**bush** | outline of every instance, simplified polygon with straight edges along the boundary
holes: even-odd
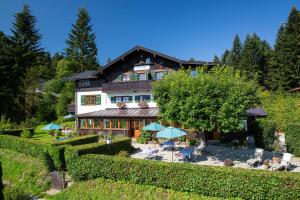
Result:
[[[28,129],[24,128],[21,134],[21,137],[24,138],[31,138],[32,136],[32,134]]]
[[[132,152],[134,150],[131,144],[131,139],[129,138],[117,138],[113,139],[111,144],[106,144],[106,142],[101,142],[90,144],[80,145],[67,147],[67,149],[68,149],[74,153],[79,156],[87,154],[98,154],[115,155],[122,151]],[[67,160],[67,156],[66,154],[66,158]]]
[[[32,198],[32,196],[31,195],[26,193],[22,190],[19,188],[11,186],[6,186],[4,189],[4,194],[5,200],[31,200]]]
[[[198,193],[206,196],[233,197],[237,197],[247,199],[300,199],[300,178],[299,174],[282,172],[274,173],[268,171],[240,169],[234,168],[206,166],[193,165],[184,163],[170,163],[119,157],[103,155],[84,155],[82,156],[75,156],[67,161],[68,172],[76,181],[81,180],[93,179],[99,177],[115,180],[126,180],[137,184],[154,185],[158,187],[162,187],[179,191]]]
[[[28,139],[13,136],[7,135],[0,135],[0,148],[4,148],[13,150],[22,153],[35,157],[39,158],[44,161],[50,171],[54,169],[64,169],[65,165],[64,156],[64,147],[57,147],[50,144],[47,144],[40,142]]]
[[[255,138],[255,142],[258,147],[263,148],[270,151],[273,151],[274,143],[276,140],[277,139],[275,135],[276,128],[276,124],[274,122],[263,119],[259,119],[261,120],[256,120],[250,130],[249,130],[251,134],[254,134]]]
[[[289,152],[293,153],[296,156],[300,156],[300,124],[289,124],[286,129],[286,143],[288,151]]]
[[[85,144],[98,142],[99,138],[99,136],[97,135],[86,135],[88,136],[76,137],[78,138],[69,139],[65,141],[56,142],[52,143],[56,146],[66,145],[70,145],[72,146]]]
[[[142,130],[141,132],[140,139],[140,143],[145,144],[143,143],[147,143],[152,140],[152,133],[151,133],[147,131]]]
[[[0,130],[0,134],[10,135],[15,136],[21,137],[21,135],[24,129],[10,129],[6,130]],[[27,129],[30,133],[32,136],[34,133],[34,128],[27,128]]]
[[[196,145],[197,144],[197,140],[193,139],[191,140],[189,140],[189,145],[192,146]]]
[[[123,150],[122,150],[117,154],[116,155],[116,156],[121,157],[129,157],[129,153],[127,151]]]

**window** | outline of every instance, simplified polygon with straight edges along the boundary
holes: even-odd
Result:
[[[103,124],[104,122],[104,128],[109,129],[111,128],[110,124],[111,126],[110,121],[109,119],[104,119]]]
[[[122,79],[123,82],[130,81],[130,74],[123,74]]]
[[[104,128],[109,129],[126,129],[127,127],[127,120],[123,119],[104,119]]]
[[[150,64],[151,60],[148,56],[148,59],[147,57],[145,63],[148,64]]]
[[[138,80],[148,80],[146,78],[146,74],[144,73],[139,73],[138,76]]]
[[[94,119],[94,128],[100,128],[100,123],[101,123],[100,119]]]
[[[151,98],[151,96],[149,95],[139,95],[135,96],[135,102],[141,102],[145,101],[146,102],[150,102]]]
[[[132,96],[112,96],[111,99],[111,103],[119,103],[117,102],[131,103],[132,101]]]
[[[86,120],[85,119],[81,119],[80,122],[80,128],[86,128]]]
[[[82,95],[81,98],[81,105],[101,105],[101,95]]]
[[[93,128],[93,120],[91,119],[87,119],[87,128]]]
[[[79,80],[78,85],[80,87],[86,87],[90,86],[90,81],[88,80]]]
[[[156,72],[156,80],[161,80],[163,77],[163,72]]]
[[[199,73],[194,69],[192,69],[191,72],[191,76],[194,77]]]

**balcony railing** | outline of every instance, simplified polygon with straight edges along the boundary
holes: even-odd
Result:
[[[128,91],[128,90],[132,91],[136,91],[151,90],[152,88],[152,86],[153,80],[146,80],[144,81],[135,81],[121,82],[117,82],[103,83],[102,86],[102,91],[105,92],[122,91]]]

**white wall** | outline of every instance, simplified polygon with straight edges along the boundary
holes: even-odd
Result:
[[[137,95],[151,95],[151,102],[148,102],[148,106],[151,107],[157,107],[156,103],[152,101],[152,93],[150,92],[129,92],[107,93],[103,93],[99,90],[94,90],[96,91],[87,91],[83,92],[83,91],[76,92],[76,108],[77,113],[75,114],[79,114],[91,112],[101,110],[103,110],[107,108],[118,108],[116,104],[117,103],[111,103],[111,96],[133,96],[133,102],[131,103],[126,103],[128,109],[129,108],[139,108],[138,103],[134,103],[134,96]],[[84,95],[100,95],[101,93],[101,105],[81,105],[81,96]]]

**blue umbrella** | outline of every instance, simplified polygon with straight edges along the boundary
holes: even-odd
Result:
[[[64,119],[70,119],[74,118],[74,115],[70,114],[69,114],[65,116],[64,115]]]
[[[171,139],[179,137],[186,135],[186,132],[178,128],[172,127],[168,127],[158,132],[156,137],[163,138]],[[172,150],[172,163],[173,161],[173,148]]]
[[[154,122],[152,123],[151,123],[143,127],[143,130],[150,131],[160,131],[166,127],[155,122]]]
[[[186,135],[186,132],[178,128],[172,127],[168,127],[158,132],[156,137],[163,138],[171,139],[179,137]]]
[[[47,125],[42,128],[41,130],[49,131],[54,130],[58,130],[63,128],[59,125],[54,123],[51,123]]]

